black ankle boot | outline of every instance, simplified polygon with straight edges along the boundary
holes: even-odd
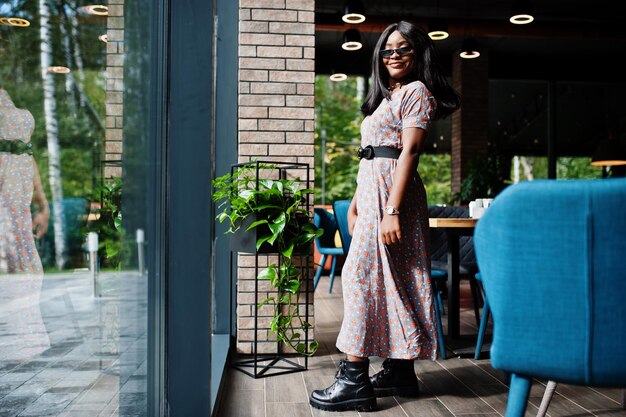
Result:
[[[414,370],[414,360],[385,359],[383,362],[383,369],[374,375],[370,377],[376,397],[394,396],[409,397],[417,397],[419,394],[419,389],[417,377]]]
[[[310,396],[310,405],[321,410],[332,411],[342,411],[346,410],[367,411],[371,411],[376,409],[376,400],[371,382],[368,376],[369,364],[369,360],[354,362],[345,360],[341,360],[338,367],[334,384],[323,390],[314,390]]]

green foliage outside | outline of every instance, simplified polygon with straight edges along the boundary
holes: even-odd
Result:
[[[95,211],[96,219],[88,223],[85,228],[84,235],[90,232],[96,232],[99,237],[99,260],[101,268],[121,269],[121,265],[123,233],[122,224],[122,212],[121,208],[122,198],[122,181],[120,177],[114,179],[105,181],[97,190],[100,195],[100,207]]]
[[[316,118],[315,141],[315,192],[317,204],[331,204],[335,200],[352,198],[356,187],[356,180],[358,168],[358,160],[356,152],[360,144],[360,125],[362,118],[357,91],[357,81],[356,77],[350,77],[345,81],[339,83],[330,81],[327,76],[317,76],[315,82],[315,106]],[[322,149],[325,138],[325,152],[322,156]],[[325,178],[325,188],[321,185]],[[321,171],[325,164],[325,173]]]
[[[106,31],[106,19],[80,17],[77,35],[65,38],[60,29],[64,24],[69,34],[69,20],[65,18],[76,13],[65,0],[51,0],[50,4],[52,61],[54,65],[70,66],[75,84],[68,83],[70,75],[54,74],[54,91],[60,152],[63,197],[67,199],[80,198],[90,202],[100,202],[100,179],[101,149],[104,138],[105,98],[104,84],[105,44],[97,40],[98,35]],[[17,107],[29,110],[35,119],[35,129],[31,137],[36,161],[48,201],[52,203],[48,166],[48,140],[44,110],[44,93],[41,73],[39,13],[38,2],[18,0],[2,6],[0,13],[4,16],[24,17],[32,23],[27,28],[0,26],[0,87],[6,89]],[[38,245],[49,248],[53,243],[54,239],[50,229]],[[52,270],[54,261],[49,257],[42,257],[46,271]],[[84,230],[85,224],[68,226],[67,230]],[[82,71],[77,62],[77,55],[82,63]],[[80,90],[86,98],[81,101]],[[68,236],[67,239],[74,239],[78,236]],[[75,259],[77,254],[68,254]],[[82,265],[70,264],[74,267]]]
[[[315,192],[317,204],[331,204],[337,199],[351,199],[355,191],[359,159],[355,156],[360,143],[360,126],[362,119],[360,108],[363,98],[359,98],[356,77],[350,77],[344,82],[331,82],[327,76],[317,76],[315,83],[315,104],[316,118],[315,141]],[[450,178],[450,157],[446,154],[423,154],[420,158],[418,171],[425,185],[429,204],[447,204],[451,203]],[[322,156],[323,140],[325,137],[325,152]],[[324,179],[325,187],[321,186]]]
[[[602,169],[599,167],[591,165],[591,157],[561,157],[557,159],[557,178],[566,179],[585,179],[602,178]]]
[[[450,154],[421,154],[418,170],[419,174],[424,184],[426,190],[428,205],[448,205],[452,204],[451,183]]]

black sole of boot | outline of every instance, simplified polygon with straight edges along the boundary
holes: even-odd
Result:
[[[372,398],[355,400],[351,400],[335,403],[325,403],[317,401],[311,398],[310,401],[310,405],[315,408],[325,411],[347,411],[351,410],[367,412],[368,411],[374,411],[377,409],[376,398]]]
[[[419,396],[419,388],[415,387],[393,387],[391,388],[374,388],[374,393],[377,398],[391,396],[397,396],[407,398],[415,398]]]

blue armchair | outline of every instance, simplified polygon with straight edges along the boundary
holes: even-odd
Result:
[[[626,387],[626,302],[626,273],[622,262],[626,259],[626,178],[612,178],[600,180],[543,180],[516,184],[505,189],[496,199],[478,223],[474,235],[475,250],[485,292],[489,302],[493,320],[493,339],[490,353],[492,366],[511,375],[506,417],[516,417],[524,415],[533,378],[589,386]]]
[[[321,256],[321,260],[316,272],[314,280],[314,290],[317,288],[328,256],[331,256],[331,268],[329,277],[330,281],[329,286],[329,293],[332,293],[332,289],[336,270],[337,260],[337,256],[344,254],[344,248],[335,246],[335,235],[338,229],[334,214],[323,208],[314,207],[314,223],[316,227],[323,229],[323,234],[319,237],[315,239],[315,244]]]

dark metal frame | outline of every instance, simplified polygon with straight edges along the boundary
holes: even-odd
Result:
[[[296,353],[280,353],[281,342],[276,342],[276,354],[258,354],[258,336],[257,332],[258,322],[258,309],[255,307],[254,322],[253,354],[237,354],[236,349],[236,334],[231,334],[231,352],[229,356],[230,366],[256,379],[259,378],[303,371],[308,369],[308,355]],[[310,178],[309,163],[283,163],[271,161],[255,161],[253,162],[235,164],[231,166],[231,176],[235,170],[251,163],[256,165],[256,184],[257,190],[259,185],[259,175],[260,165],[265,164],[273,165],[279,172],[279,178],[285,178],[288,169],[304,169],[306,173],[305,188],[310,188]],[[308,322],[310,317],[309,306],[311,294],[310,285],[310,256],[307,256],[306,262],[299,268],[304,268],[303,277],[305,284],[305,321]],[[230,283],[232,295],[235,287],[235,280],[237,276],[234,265],[234,258],[237,252],[231,251],[230,255],[231,275]],[[259,304],[259,296],[258,279],[255,278],[255,306]],[[259,268],[258,258],[260,253],[255,254],[255,277],[258,276]],[[304,340],[308,352],[310,329],[306,329]],[[289,358],[304,357],[304,366]],[[310,212],[311,203],[307,198],[305,208]],[[230,322],[234,323],[233,308],[231,310]],[[279,267],[281,262],[281,257],[279,253]]]

